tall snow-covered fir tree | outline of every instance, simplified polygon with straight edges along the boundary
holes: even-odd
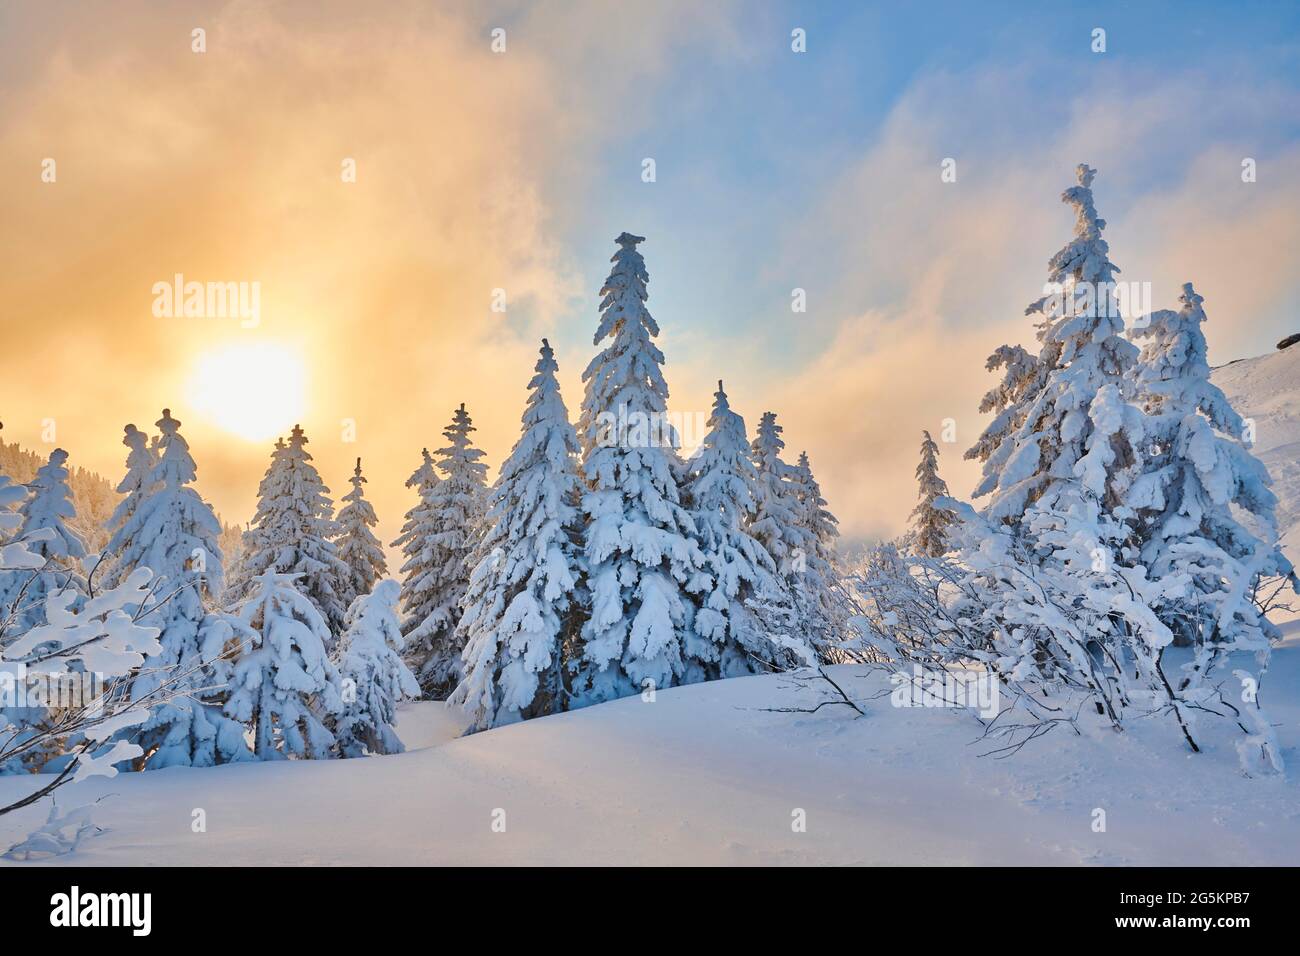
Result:
[[[1018,371],[1013,382],[1006,383],[1008,402],[996,421],[1014,423],[995,444],[980,440],[985,471],[974,497],[991,496],[985,511],[992,518],[1018,524],[1028,507],[1042,497],[1044,511],[1061,510],[1058,493],[1071,497],[1080,493],[1099,495],[1108,508],[1118,503],[1134,476],[1135,448],[1141,437],[1141,413],[1128,403],[1133,391],[1130,375],[1138,350],[1122,337],[1124,325],[1113,289],[1118,269],[1108,259],[1108,245],[1101,235],[1106,222],[1097,215],[1091,188],[1096,171],[1082,164],[1076,169],[1078,184],[1064,192],[1061,199],[1074,208],[1076,219],[1073,239],[1050,259],[1047,293],[1027,307],[1026,314],[1039,316],[1037,335],[1042,349],[1032,365],[1017,353],[1007,366]]]
[[[336,739],[325,723],[343,711],[342,683],[336,666],[327,658],[326,645],[332,637],[327,623],[313,602],[295,586],[301,574],[265,571],[253,579],[251,596],[239,607],[240,618],[252,635],[252,647],[243,653],[234,666],[225,713],[252,728],[254,757],[265,761],[293,756],[317,759],[332,757]]]
[[[241,573],[244,577],[234,591],[236,601],[251,593],[253,579],[267,572],[301,575],[296,586],[316,605],[334,634],[341,633],[346,612],[344,601],[350,570],[339,557],[334,540],[337,531],[330,494],[305,447],[309,440],[296,424],[287,443],[277,442],[271,464],[258,488],[258,503],[252,526],[245,536],[245,552],[241,559]]]
[[[839,536],[838,520],[829,510],[805,452],[801,452],[791,476],[794,492],[796,523],[802,535],[802,550],[794,564],[795,575],[789,580],[796,607],[805,621],[806,636],[823,660],[838,662],[832,647],[843,640],[847,614],[842,596],[834,540]]]
[[[348,569],[348,574],[342,578],[341,601],[348,608],[358,596],[371,593],[375,585],[388,571],[381,543],[371,529],[377,524],[377,517],[371,504],[365,497],[363,486],[366,482],[361,470],[361,459],[357,458],[351,484],[353,489],[341,498],[343,504],[337,515],[338,536],[335,541],[338,557]]]
[[[445,700],[461,679],[463,642],[457,632],[462,600],[469,585],[473,554],[483,532],[486,465],[480,461],[484,452],[474,447],[469,436],[475,429],[463,403],[443,433],[449,445],[437,451],[437,465],[443,479],[431,486],[424,501],[427,510],[417,518],[422,530],[408,543],[420,549],[402,568],[407,575],[405,604],[416,609],[407,615],[404,626],[407,659],[428,697]]]
[[[464,676],[450,701],[465,708],[470,732],[565,709],[562,662],[564,644],[573,638],[580,600],[581,560],[578,521],[579,481],[576,465],[579,445],[556,379],[558,367],[548,342],[544,338],[522,418],[522,433],[489,493],[485,535],[476,552],[477,562],[464,601],[464,613],[460,621]]]
[[[129,736],[144,749],[144,767],[157,770],[171,766],[207,766],[247,758],[242,726],[220,714],[220,703],[230,676],[229,654],[243,637],[234,620],[208,608],[222,588],[222,555],[217,540],[222,528],[213,511],[191,486],[198,472],[178,422],[166,408],[158,423],[157,461],[141,483],[147,490],[114,538],[119,547],[116,566],[123,575],[143,566],[153,571],[157,587],[140,622],[161,628],[161,653],[147,660],[129,687],[132,700],[141,701],[171,697],[153,710],[148,721]]]
[[[798,488],[794,480],[795,469],[780,457],[785,445],[781,435],[784,429],[777,423],[775,412],[763,412],[751,449],[751,455],[757,479],[754,487],[755,507],[749,533],[761,542],[775,563],[782,578],[788,579],[795,572],[800,556],[807,553],[807,544],[799,518]]]
[[[581,631],[579,656],[572,664],[575,703],[584,704],[630,695],[648,686],[665,687],[679,682],[684,672],[683,646],[691,626],[688,588],[703,567],[703,558],[694,539],[694,522],[680,501],[677,479],[679,465],[674,430],[663,426],[668,390],[660,368],[665,358],[652,340],[660,330],[646,307],[648,274],[637,245],[645,239],[624,232],[617,237],[612,269],[601,290],[601,319],[592,343],[609,341],[584,370],[585,391],[579,428],[583,452],[582,473],[588,489],[581,503],[587,521],[584,547],[592,610]]]
[[[758,476],[753,464],[743,419],[731,409],[723,385],[719,380],[706,436],[689,462],[684,493],[694,519],[707,574],[707,584],[700,590],[694,621],[686,643],[686,681],[714,679],[753,673],[776,657],[751,604],[781,601],[781,588],[773,558],[746,527],[756,508],[755,493]]]
[[[433,511],[429,499],[433,490],[440,481],[432,455],[426,447],[422,452],[422,461],[405,483],[406,487],[415,489],[418,495],[417,503],[406,513],[401,533],[390,545],[400,550],[404,558],[400,571],[402,577],[400,609],[404,632],[427,618],[433,609],[432,592],[418,589],[416,585],[425,580],[432,569],[434,558],[431,543],[433,532]]]
[[[401,651],[404,645],[397,610],[400,588],[396,581],[387,579],[378,582],[372,592],[359,596],[349,609],[347,629],[337,649],[343,704],[334,728],[340,754],[345,757],[400,753],[405,748],[394,730],[397,703],[403,699],[419,697],[420,685],[402,659]]]
[[[958,584],[969,595],[980,595],[977,659],[989,661],[1016,682],[1039,681],[1084,694],[1117,730],[1130,709],[1172,714],[1192,750],[1197,750],[1193,719],[1207,701],[1195,687],[1189,694],[1173,687],[1162,669],[1162,658],[1174,635],[1156,612],[1182,589],[1178,578],[1154,579],[1139,558],[1136,499],[1149,494],[1142,481],[1145,416],[1134,404],[1136,348],[1120,336],[1124,325],[1114,291],[1114,273],[1091,192],[1095,171],[1080,164],[1077,185],[1062,194],[1077,214],[1073,240],[1050,260],[1047,293],[1028,307],[1027,314],[1038,315],[1039,357],[1014,386],[1022,407],[1004,404],[999,418],[1009,424],[997,442],[985,444],[984,476],[975,494],[991,496],[981,515],[963,504],[954,535],[966,578]]]
[[[78,563],[86,554],[84,543],[67,525],[76,516],[68,483],[67,452],[57,447],[50,455],[47,463],[39,468],[29,487],[30,493],[19,507],[20,524],[17,538],[25,542],[29,551],[45,561],[45,569],[34,571],[18,569],[0,571],[0,608],[15,609],[5,633],[12,636],[45,622],[44,603],[50,593],[69,587],[85,593],[86,583]]]
[[[1275,515],[1276,500],[1267,471],[1243,441],[1245,423],[1210,378],[1206,341],[1201,328],[1205,318],[1201,297],[1189,282],[1183,288],[1180,311],[1158,310],[1132,332],[1143,347],[1135,374],[1146,418],[1148,460],[1146,473],[1134,486],[1128,503],[1143,514],[1141,558],[1156,578],[1185,574],[1191,584],[1186,597],[1161,610],[1161,616],[1184,644],[1192,644],[1216,655],[1239,649],[1265,652],[1277,631],[1250,600],[1253,584],[1261,576],[1293,577],[1293,568],[1279,548]]]
[[[115,588],[129,573],[131,568],[124,565],[122,556],[127,543],[122,536],[123,528],[152,490],[151,477],[157,462],[157,447],[149,443],[148,436],[130,423],[124,429],[122,444],[128,448],[125,475],[115,489],[122,497],[107,523],[111,534],[105,550],[107,556],[105,568],[100,579],[105,590]]]
[[[947,552],[948,529],[956,519],[952,512],[935,506],[935,499],[949,496],[948,486],[938,473],[938,447],[928,431],[923,431],[920,460],[914,473],[919,487],[919,501],[912,513],[913,523],[912,545],[918,554],[934,557],[940,556]]]

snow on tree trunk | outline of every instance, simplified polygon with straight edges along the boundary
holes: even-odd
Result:
[[[473,553],[483,532],[486,465],[479,460],[484,453],[472,445],[469,436],[475,429],[463,403],[443,433],[450,444],[437,452],[437,466],[444,476],[429,488],[416,521],[418,528],[406,543],[419,549],[404,565],[407,614],[404,626],[408,660],[428,698],[445,699],[461,680],[463,642],[457,631],[461,604],[471,579]]]
[[[267,572],[301,575],[299,588],[318,608],[334,635],[341,632],[347,607],[343,600],[350,575],[349,567],[339,558],[333,538],[339,533],[333,517],[333,503],[306,447],[308,439],[296,424],[287,443],[277,441],[271,463],[258,489],[258,504],[251,529],[245,535],[245,552],[240,563],[244,578],[231,595],[238,602],[250,593],[253,579]]]
[[[677,683],[684,673],[683,649],[690,626],[690,604],[684,591],[703,566],[691,517],[680,502],[677,480],[676,432],[665,420],[668,390],[660,368],[665,358],[651,340],[660,330],[646,307],[648,274],[637,246],[644,238],[621,233],[612,269],[601,290],[601,319],[592,344],[610,340],[584,371],[585,392],[578,432],[583,448],[582,474],[588,489],[581,503],[587,522],[584,546],[592,610],[581,631],[579,657],[574,661],[573,690],[577,705],[606,700]]]
[[[384,580],[377,583],[373,591],[357,598],[348,612],[348,627],[337,651],[342,692],[342,710],[334,725],[339,751],[345,757],[400,753],[404,748],[393,728],[396,722],[396,705],[401,699],[419,697],[420,685],[402,659],[401,652],[404,645],[397,610],[400,588],[396,581]]]
[[[377,524],[377,517],[369,501],[365,498],[363,486],[366,482],[361,471],[361,459],[357,458],[353,476],[350,480],[353,489],[342,498],[343,505],[337,516],[339,534],[335,541],[338,556],[349,571],[341,580],[341,601],[348,608],[357,597],[371,593],[375,585],[388,571],[380,542],[371,529]]]
[[[263,572],[253,580],[253,592],[239,610],[239,616],[252,635],[252,648],[244,653],[235,664],[231,680],[231,692],[224,709],[229,716],[251,726],[255,758],[269,760],[293,757],[319,759],[331,757],[336,740],[325,722],[343,711],[342,682],[337,668],[328,659],[325,647],[331,636],[328,625],[314,603],[297,588],[298,573]]]
[[[459,627],[465,675],[450,700],[465,709],[471,732],[565,708],[561,668],[564,644],[572,638],[581,601],[577,592],[581,575],[580,532],[577,526],[580,486],[576,465],[579,445],[555,376],[558,368],[548,342],[544,338],[522,419],[522,433],[489,493],[485,535],[478,549]]]

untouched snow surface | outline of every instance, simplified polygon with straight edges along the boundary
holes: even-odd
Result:
[[[1196,757],[1182,746],[1171,719],[1136,721],[1124,735],[1092,728],[1082,737],[1058,730],[1006,760],[979,756],[991,746],[977,739],[978,724],[963,710],[892,707],[885,678],[848,665],[833,670],[868,713],[860,719],[846,707],[825,707],[816,715],[772,712],[764,708],[809,706],[828,695],[780,676],[742,678],[664,691],[653,704],[631,698],[457,739],[456,713],[432,702],[406,706],[398,729],[411,749],[403,755],[339,761],[296,761],[126,774],[64,788],[59,802],[69,808],[108,794],[93,818],[105,831],[55,862],[86,864],[1191,864],[1296,864],[1300,855],[1300,631],[1293,624],[1263,690],[1291,770],[1291,780],[1243,778],[1227,728],[1205,733],[1206,753]],[[47,803],[0,819],[0,846],[14,842],[45,818]],[[33,778],[0,778],[0,801],[29,791]],[[1094,808],[1106,812],[1106,831],[1093,832]],[[792,831],[795,810],[806,812],[807,832]],[[191,831],[196,809],[206,814],[206,833]],[[505,833],[491,828],[497,809],[505,811]]]

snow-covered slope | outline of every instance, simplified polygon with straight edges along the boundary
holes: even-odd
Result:
[[[105,831],[59,862],[93,864],[1294,864],[1300,855],[1300,773],[1288,781],[1241,777],[1228,728],[1204,732],[1205,754],[1189,754],[1170,720],[1133,721],[1125,734],[1090,729],[1083,737],[1059,730],[1005,760],[979,756],[993,746],[976,740],[977,724],[965,711],[892,707],[884,680],[844,666],[835,672],[867,711],[862,719],[841,705],[812,714],[774,712],[773,708],[811,706],[823,694],[779,676],[735,679],[659,692],[653,704],[635,697],[456,739],[456,721],[440,704],[407,707],[399,728],[413,749],[402,755],[341,761],[300,761],[167,770],[90,781],[62,790],[60,801],[69,808],[109,793],[94,815]],[[1300,768],[1300,643],[1281,648],[1264,690],[1289,765]],[[0,845],[6,845],[44,818],[41,807],[0,818]],[[0,802],[27,791],[33,780],[0,777]],[[1096,809],[1106,811],[1106,832],[1093,832]],[[799,810],[806,814],[806,832],[794,832]],[[207,832],[191,829],[201,808]]]
[[[1224,392],[1241,415],[1254,421],[1256,432],[1255,452],[1267,466],[1280,502],[1278,517],[1285,552],[1293,563],[1300,564],[1300,343],[1287,349],[1255,358],[1238,361],[1214,370],[1212,379]]]

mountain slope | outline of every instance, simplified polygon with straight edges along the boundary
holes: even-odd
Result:
[[[1278,524],[1286,554],[1295,563],[1300,565],[1300,344],[1285,350],[1231,363],[1213,370],[1212,379],[1225,393],[1239,414],[1255,422],[1255,452],[1268,468],[1279,501]]]

